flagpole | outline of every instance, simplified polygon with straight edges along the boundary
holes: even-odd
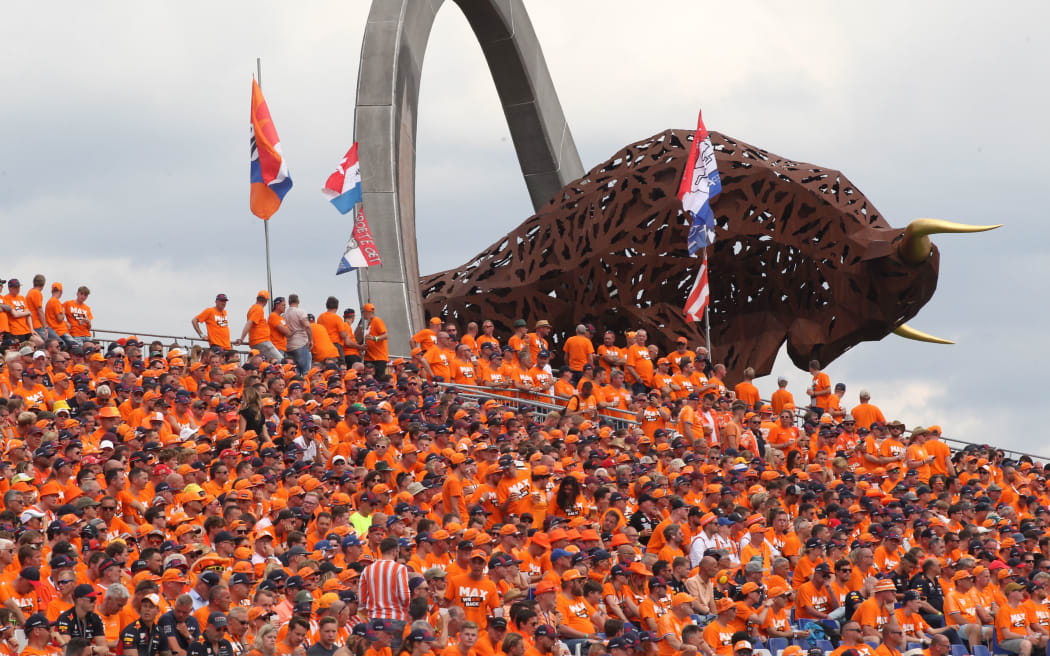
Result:
[[[708,302],[705,310],[704,321],[706,348],[707,348],[709,361],[713,363],[713,355],[711,343],[710,322],[711,294],[709,290],[708,295]],[[705,244],[704,251],[704,262],[708,262],[706,253],[707,249]],[[708,279],[710,279],[710,273],[709,262],[708,265]],[[710,289],[710,282],[707,287]]]
[[[272,278],[271,273],[270,248],[269,223],[268,219],[263,221],[265,241],[266,274],[267,278],[267,290],[271,299],[273,298]],[[257,81],[261,90],[262,85],[261,68],[261,58],[257,57]]]

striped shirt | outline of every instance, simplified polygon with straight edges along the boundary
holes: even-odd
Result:
[[[393,560],[381,559],[364,568],[360,577],[359,600],[365,615],[374,618],[408,621],[409,592],[408,581],[409,569],[404,565]]]

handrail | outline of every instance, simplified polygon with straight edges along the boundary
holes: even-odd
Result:
[[[198,342],[206,347],[210,344],[207,339],[196,337],[171,335],[137,332],[119,331],[93,328],[92,332],[97,341],[108,342],[116,342],[118,339],[130,336],[140,337],[151,337],[172,340],[171,346],[180,346],[179,341],[194,342]],[[234,348],[229,350],[234,352],[241,356],[248,356],[249,350],[239,350]],[[119,338],[113,338],[97,336],[97,333],[103,333],[115,335],[119,335]]]
[[[564,405],[504,395],[485,387],[442,382],[437,384],[441,387],[467,390],[465,395],[497,400],[505,403],[509,401],[516,405],[529,405],[549,411],[554,410],[560,412],[564,410]],[[172,345],[177,346],[179,340],[208,344],[208,340],[197,337],[171,335],[139,332],[119,331],[93,328],[92,333],[105,333],[123,336],[150,337],[174,340]],[[1050,462],[1050,456],[1040,455],[993,445],[987,445],[1010,456],[1026,456],[1035,460]],[[979,447],[984,445],[942,435],[940,438],[947,443]],[[599,414],[604,417],[628,425],[640,425],[636,420]],[[807,406],[797,407],[795,412],[797,420],[801,425],[808,410]],[[566,403],[571,398],[552,394],[540,394],[545,398]],[[391,355],[390,360],[399,359],[411,360],[411,356]],[[100,337],[98,341],[115,342],[116,339]],[[242,356],[248,355],[248,351],[233,350]],[[761,399],[762,404],[769,404],[769,400]],[[508,389],[512,393],[519,393],[515,390]],[[906,436],[911,431],[905,431]]]
[[[179,340],[195,342],[201,342],[207,344],[209,340],[198,337],[182,336],[137,332],[119,331],[114,330],[98,329],[92,328],[92,333],[105,333],[119,335],[123,337],[133,336],[140,337],[151,337],[169,339],[177,341]],[[117,341],[109,338],[101,338],[105,341]]]
[[[488,388],[477,386],[442,382],[436,384],[440,387],[448,389],[455,389],[457,393],[469,398],[490,399],[498,401],[502,404],[514,407],[529,406],[541,411],[544,416],[551,411],[564,412],[564,406],[537,400],[520,398],[516,396],[509,396],[495,392]],[[638,426],[639,422],[633,419],[605,414],[599,412],[599,416],[616,424],[627,426]],[[540,396],[554,400],[562,399],[567,402],[569,398],[550,394],[540,394]],[[516,390],[508,389],[507,391],[513,393],[520,393]]]

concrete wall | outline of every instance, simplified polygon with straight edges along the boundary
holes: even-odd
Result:
[[[415,176],[415,145],[419,88],[425,52],[433,22],[443,0],[373,0],[362,43],[355,117],[355,137],[359,145],[365,213],[384,262],[383,266],[358,270],[361,302],[371,301],[388,326],[391,354],[407,354],[409,337],[425,325],[420,296],[414,206]],[[584,172],[533,27],[521,0],[456,0],[482,47],[506,117],[526,185],[535,208],[541,207],[561,188]]]

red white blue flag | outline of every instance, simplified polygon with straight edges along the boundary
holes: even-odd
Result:
[[[323,195],[343,214],[350,212],[356,204],[362,202],[362,195],[361,174],[357,151],[359,145],[355,142],[339,164],[337,170],[330,175],[322,189]]]
[[[686,318],[695,322],[702,319],[709,302],[709,292],[707,262],[706,252],[704,252],[700,269],[696,281],[692,290],[687,299],[684,310]]]
[[[703,122],[701,112],[689,155],[678,192],[684,211],[691,216],[693,220],[688,237],[688,250],[692,256],[708,245],[713,243],[715,238],[714,225],[714,216],[710,206],[710,201],[721,192],[721,184],[714,152],[709,135]]]
[[[252,213],[262,219],[267,220],[278,210],[284,197],[293,186],[286,163],[283,158],[280,141],[260,87],[253,76],[251,105],[250,176],[250,206]]]
[[[337,268],[336,276],[360,268],[381,265],[381,260],[377,246],[370,231],[362,206],[358,206],[355,216],[354,227],[344,253]]]

